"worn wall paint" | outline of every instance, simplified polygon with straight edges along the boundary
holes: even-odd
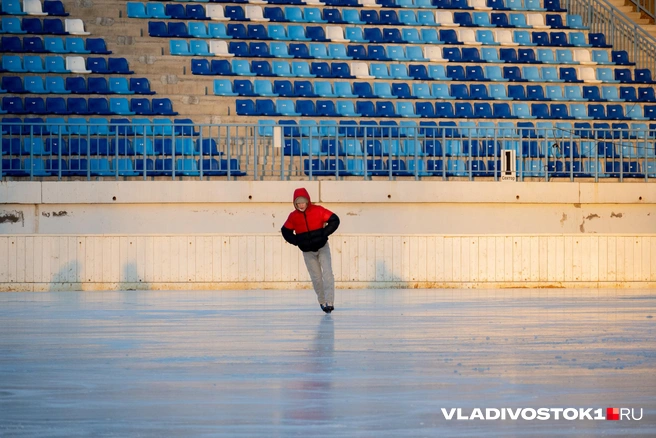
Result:
[[[628,233],[633,234],[656,233],[656,205],[622,205],[588,204],[577,206],[570,204],[522,204],[518,205],[481,203],[395,203],[391,204],[371,203],[322,203],[339,215],[342,221],[340,231],[345,233],[402,234],[494,234],[521,233],[538,234],[553,233]],[[18,205],[5,206],[11,220],[0,221],[0,234],[86,234],[205,233],[257,233],[278,232],[293,207],[290,203],[147,204],[41,204],[36,206]]]
[[[22,214],[22,221],[0,221],[0,234],[52,234],[235,233],[239,234],[277,232],[291,209],[291,196],[296,187],[307,187],[313,199],[336,212],[343,220],[341,231],[345,233],[404,234],[609,233],[656,233],[656,184],[636,183],[611,184],[567,183],[563,182],[506,184],[492,182],[354,181],[249,181],[218,182],[198,181],[119,181],[81,182],[0,182],[0,208],[10,219]]]

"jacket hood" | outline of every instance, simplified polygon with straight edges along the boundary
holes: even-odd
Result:
[[[293,203],[295,207],[296,202],[295,202],[298,197],[303,197],[307,199],[308,201],[308,205],[312,204],[311,203],[311,199],[309,194],[305,188],[299,188],[294,191],[293,198]]]

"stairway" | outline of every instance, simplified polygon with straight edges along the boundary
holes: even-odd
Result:
[[[656,38],[656,26],[649,17],[644,16],[638,12],[636,8],[631,1],[627,0],[606,0],[611,4],[625,14],[634,22],[642,28],[651,35]]]

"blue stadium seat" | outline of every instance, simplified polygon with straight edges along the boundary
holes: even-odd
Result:
[[[570,32],[569,35],[569,40],[570,46],[581,47],[591,47],[591,46],[587,41],[585,35],[581,32]]]
[[[47,13],[50,16],[60,16],[64,17],[69,15],[65,10],[64,6],[62,2],[58,0],[45,0],[43,3],[43,12]]]
[[[300,59],[312,58],[308,49],[307,45],[302,43],[301,44],[297,44],[291,43],[293,44],[289,44],[289,54],[294,58],[302,58]]]
[[[186,38],[190,37],[188,32],[186,23],[182,22],[174,22],[172,21],[168,23],[167,32],[169,37]]]
[[[490,85],[489,94],[490,98],[491,98],[495,100],[510,100],[512,99],[508,96],[507,91],[505,86],[501,84],[492,84]]]
[[[235,93],[232,88],[232,81],[225,79],[215,79],[213,85],[214,95],[230,96],[234,96],[239,95],[239,93]],[[250,81],[246,81],[249,83],[250,85]]]
[[[278,42],[273,42],[269,45],[271,53],[271,56],[279,58],[289,58],[294,57],[289,53],[288,48],[286,43]]]
[[[373,92],[369,83],[355,82],[353,84],[353,90],[350,82],[339,81],[334,83],[334,95],[344,98],[368,97],[372,98],[374,97]]]
[[[610,48],[613,47],[607,44],[606,43],[605,35],[601,33],[591,33],[589,34],[588,35],[588,40],[590,45],[594,47],[603,48]]]
[[[656,98],[654,89],[649,87],[644,88],[640,87],[637,92],[637,100],[634,93],[633,99],[624,99],[626,100],[644,102],[656,102]],[[624,95],[620,97],[625,98]],[[622,90],[623,86],[619,89]],[[635,88],[634,91],[635,93]]]
[[[458,37],[455,30],[451,29],[443,29],[439,31],[439,40],[444,42],[446,44],[453,44],[457,45],[462,44],[458,39]]]
[[[463,81],[465,80],[465,72],[464,67],[460,66],[455,66],[447,65],[446,69],[446,73],[448,77],[452,80]]]
[[[423,43],[428,44],[444,44],[444,40],[443,42],[438,35],[437,30],[435,29],[421,29],[420,34],[421,32],[421,39]]]
[[[563,67],[561,68],[560,69],[560,79],[566,82],[572,83],[576,83],[583,82],[583,81],[578,79],[576,69],[571,67]]]
[[[149,18],[168,19],[172,17],[166,13],[165,6],[163,3],[157,2],[148,2],[146,5],[146,12]]]
[[[531,33],[527,31],[514,30],[513,33],[513,41],[521,46],[535,46],[537,45],[533,40]]]
[[[597,120],[603,120],[607,118],[606,115],[606,111],[605,106],[598,104],[591,104],[589,105],[588,106],[588,116],[593,118]]]
[[[78,94],[86,94],[89,92],[87,88],[87,84],[85,78],[81,77],[66,77],[66,89],[73,93]]]
[[[633,102],[642,101],[649,102],[648,95],[645,96],[645,100],[638,99],[639,93],[636,93],[636,89],[631,86],[626,87],[619,87],[619,94],[620,98],[624,100],[629,102]]]
[[[517,67],[503,67],[503,77],[509,81],[514,82],[524,82],[527,80],[522,77],[521,70]]]
[[[551,104],[550,108],[551,118],[556,119],[569,119],[570,117],[568,107],[566,104]]]
[[[312,41],[316,41],[320,42],[329,41],[326,37],[325,32],[323,27],[317,26],[309,26],[305,29],[307,37]]]
[[[88,57],[87,60],[87,68],[92,72],[98,74],[109,74],[110,72],[107,66],[107,62],[105,58],[99,57]]]
[[[435,107],[432,102],[417,102],[415,106],[416,106],[416,112],[420,117],[427,118],[432,118],[436,116]],[[441,102],[439,105],[443,105]]]
[[[333,101],[323,100],[316,100],[316,114],[319,116],[332,117],[336,117],[339,115],[336,110],[335,105]]]
[[[109,89],[107,81],[104,77],[89,77],[87,82],[88,84],[88,90],[90,94],[109,94]]]
[[[21,20],[16,17],[2,17],[1,24],[2,22],[2,30],[4,33],[15,34],[24,34],[29,32],[23,29],[23,25]],[[34,32],[31,31],[35,29],[30,29],[30,33]],[[41,31],[37,31],[36,33],[41,33]],[[36,20],[40,23],[40,20]]]
[[[636,64],[629,61],[628,53],[625,51],[612,51],[611,54],[611,61],[617,65],[634,65]]]
[[[527,104],[523,103],[513,103],[512,106],[512,112],[513,116],[522,119],[530,119],[534,118],[531,113],[529,108]]]
[[[511,100],[521,101],[526,100],[527,100],[525,87],[521,85],[509,85],[508,88],[508,95]]]
[[[274,97],[279,96],[289,97],[296,96],[292,83],[288,80],[277,80],[273,82],[273,86],[270,80],[255,80],[254,84],[255,84],[254,90],[249,80],[247,85],[245,80],[243,86],[240,82],[239,93],[241,95],[254,95]]]
[[[370,101],[364,101],[360,100],[356,102],[356,112],[364,117],[376,117],[376,109],[374,103]]]
[[[112,113],[109,107],[109,103],[106,98],[102,97],[103,98],[88,98],[88,109],[91,114],[103,115],[112,114]]]
[[[553,100],[584,101],[588,99],[583,96],[581,87],[577,86],[564,86],[565,94],[557,94],[557,92],[552,92],[551,85],[548,89],[547,97]],[[560,87],[554,85],[553,89],[560,91]],[[583,87],[584,89],[587,87]]]
[[[482,118],[492,118],[493,114],[492,109],[489,103],[475,103],[474,106],[474,111],[475,117]]]
[[[396,98],[396,96],[392,93],[392,89],[390,83],[386,82],[374,82],[373,93],[374,97],[390,99],[391,98]],[[359,95],[361,98],[366,96]],[[367,85],[369,84],[363,83]]]
[[[614,72],[614,81],[611,76],[609,77],[613,70],[604,68],[597,68],[597,75],[600,80],[605,83],[634,83],[632,76],[631,70],[627,68],[615,69]]]
[[[648,69],[636,69],[634,73],[635,77],[634,81],[635,83],[648,84],[652,84],[656,83],[652,80],[651,71]]]
[[[191,70],[192,74],[197,75],[212,75],[212,73],[209,61],[205,59],[192,59],[191,66]],[[219,60],[226,63],[228,62],[224,60]],[[228,64],[228,70],[230,70],[229,63]]]
[[[296,25],[290,26],[287,27],[287,31],[289,40],[296,41],[311,41],[311,38],[308,36],[306,36],[306,31],[304,26]]]
[[[37,53],[42,53],[46,52],[45,47],[41,38],[42,37],[23,37],[22,48],[21,50],[20,43],[20,39],[16,37],[2,37],[2,42],[3,40],[2,49],[5,49],[4,44],[5,38],[15,38],[18,40],[14,47],[6,47],[10,50],[2,50],[8,52],[14,52]]]
[[[19,53],[24,52],[23,45],[21,38],[13,36],[3,36],[0,41],[0,50],[3,52],[15,53]]]
[[[323,18],[327,23],[338,24],[344,24],[348,22],[342,18],[341,10],[336,8],[323,8]],[[265,8],[266,10],[271,8]]]
[[[619,91],[617,87],[615,86],[603,86],[602,89],[602,98],[607,101],[614,102],[623,102],[624,100],[619,97]]]
[[[333,76],[329,62],[312,62],[310,66],[309,71],[306,71],[304,66],[299,66],[294,70],[295,76],[304,77],[313,77],[328,78],[332,78]]]
[[[57,18],[51,19],[46,18],[42,20],[43,29],[44,34],[60,35],[64,35],[68,33],[65,30],[64,25],[61,19]]]
[[[455,117],[458,118],[472,118],[474,117],[473,113],[473,109],[471,104],[467,102],[457,102],[455,105]]]

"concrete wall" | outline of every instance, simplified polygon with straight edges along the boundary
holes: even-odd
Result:
[[[0,290],[99,289],[152,288],[162,289],[310,287],[300,252],[283,241],[277,232],[292,208],[291,195],[295,187],[306,187],[313,198],[338,214],[343,223],[331,242],[336,278],[340,287],[635,287],[656,285],[656,184],[635,183],[626,184],[374,181],[228,182],[3,182],[0,190]]]
[[[383,182],[374,181],[224,182],[189,181],[151,182],[50,182],[0,183],[0,234],[82,234],[223,233],[244,234],[277,232],[292,208],[291,198],[294,188],[305,186],[313,198],[337,213],[342,220],[341,233],[358,234],[487,234],[609,233],[656,234],[656,184],[638,183],[609,184],[577,183],[421,182],[409,181]]]

